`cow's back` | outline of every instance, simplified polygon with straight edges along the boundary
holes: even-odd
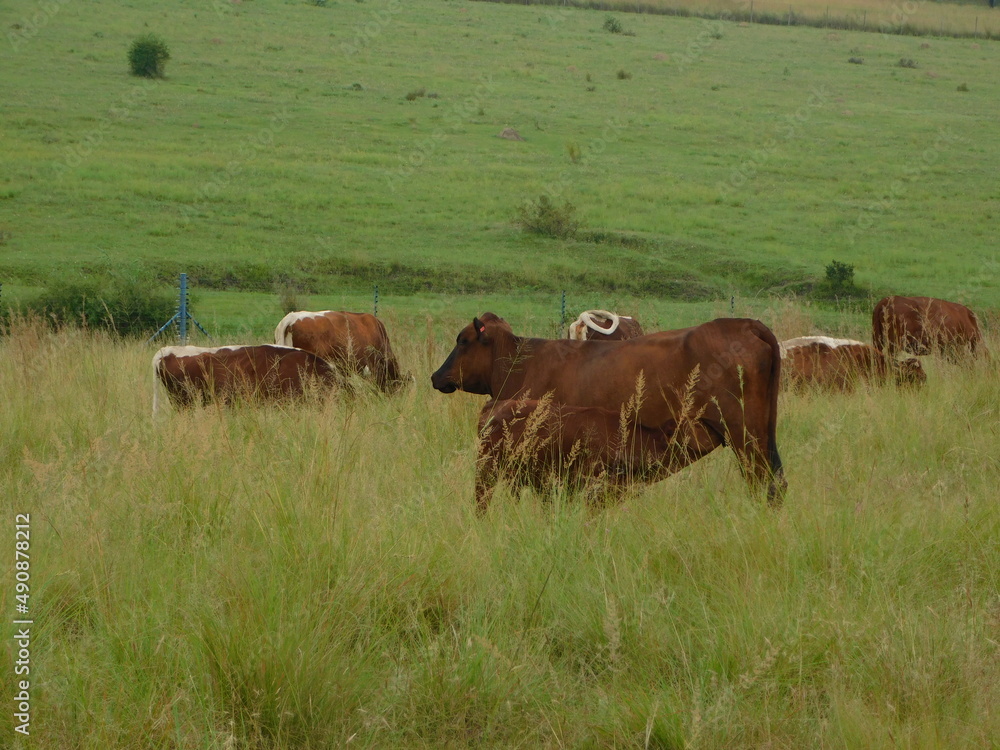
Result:
[[[963,349],[974,354],[982,345],[982,335],[977,317],[971,309],[959,303],[928,297],[903,297],[896,296],[884,298],[877,303],[873,311],[873,341],[876,347],[891,354],[902,349],[916,355],[924,355],[937,351],[952,355]]]

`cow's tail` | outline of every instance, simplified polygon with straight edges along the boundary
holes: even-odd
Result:
[[[293,347],[292,341],[291,324],[296,320],[295,313],[289,313],[279,322],[275,330],[275,345],[282,346]]]
[[[768,447],[767,454],[770,470],[775,479],[775,483],[782,491],[784,487],[783,466],[777,446],[776,433],[778,417],[778,398],[781,375],[781,347],[773,332],[761,322],[757,321],[754,327],[754,334],[768,345],[771,351],[771,371],[768,386],[768,418],[767,433]]]

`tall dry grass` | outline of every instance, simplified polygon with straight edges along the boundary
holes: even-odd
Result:
[[[472,501],[474,428],[480,397],[436,394],[427,382],[460,325],[388,322],[394,345],[417,382],[397,397],[316,398],[297,405],[173,411],[150,421],[150,348],[71,330],[56,333],[22,322],[0,341],[0,477],[5,518],[32,513],[32,748],[566,747],[987,747],[999,737],[1000,519],[996,502],[1000,448],[1000,377],[995,364],[982,362],[970,370],[930,361],[928,387],[917,393],[887,389],[835,395],[811,393],[782,396],[779,441],[790,485],[785,507],[776,513],[749,499],[732,454],[720,452],[616,507],[597,512],[561,496],[548,503],[499,491],[486,518],[476,519]],[[0,699],[11,706],[13,661],[10,638],[0,653]],[[13,612],[11,567],[0,596],[5,613]]]
[[[567,6],[614,12],[677,15],[774,25],[801,25],[825,28],[923,36],[931,35],[996,39],[1000,34],[1000,20],[987,4],[909,0],[792,0],[786,3],[779,0],[719,0],[711,3],[700,0],[531,0],[530,4]],[[482,0],[488,2],[527,4],[522,0]]]

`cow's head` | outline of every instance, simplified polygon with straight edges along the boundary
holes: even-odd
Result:
[[[510,326],[501,318],[491,313],[486,313],[480,318],[476,318],[457,335],[455,347],[442,365],[431,377],[433,387],[444,393],[452,393],[459,389],[476,394],[491,394],[491,384],[496,356],[495,345],[497,335],[508,335],[512,333]]]
[[[922,386],[927,381],[927,375],[919,360],[915,358],[909,358],[894,363],[893,366],[897,385],[904,386]]]

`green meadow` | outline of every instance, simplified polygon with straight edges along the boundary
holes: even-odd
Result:
[[[990,350],[999,352],[1000,265],[995,224],[1000,209],[997,42],[618,14],[629,35],[605,32],[605,11],[438,0],[340,2],[13,2],[3,6],[0,45],[0,304],[16,308],[0,325],[0,502],[12,561],[15,514],[30,514],[31,736],[13,732],[18,650],[9,636],[0,650],[1,747],[66,749],[459,748],[995,748],[1000,734],[1000,463],[1000,378],[994,358],[962,367],[925,357],[926,388],[783,393],[777,435],[790,489],[780,511],[751,499],[727,449],[608,508],[500,488],[486,517],[475,517],[472,492],[479,397],[433,392],[428,381],[460,328],[486,309],[504,315],[519,333],[557,336],[564,289],[568,316],[594,306],[635,314],[650,331],[731,315],[761,318],[782,339],[815,332],[866,339],[872,302],[888,291],[963,300],[982,314]],[[267,341],[286,307],[371,310],[379,287],[379,314],[413,383],[395,397],[316,393],[294,404],[151,411],[156,346],[72,326],[54,327],[15,312],[49,286],[75,280],[147,278],[168,290],[182,271],[191,277],[193,312],[219,342]],[[543,195],[575,207],[581,230],[569,240],[525,234],[515,223],[516,208]],[[127,75],[126,49],[142,33],[158,33],[171,49],[164,80],[145,81]],[[857,288],[832,291],[823,276],[833,259],[854,266]],[[0,609],[9,624],[16,618],[15,565],[3,569]],[[911,22],[937,23],[948,6],[916,2]],[[524,141],[496,137],[514,127]]]
[[[825,268],[834,259],[854,266],[861,290],[935,295],[993,309],[1000,299],[995,238],[1000,147],[991,135],[999,92],[996,42],[752,25],[633,14],[620,16],[633,37],[604,31],[605,13],[572,9],[455,2],[179,3],[167,9],[148,2],[15,3],[6,14],[0,186],[0,268],[6,300],[26,299],[55,279],[130,271],[171,285],[182,270],[215,306],[201,309],[234,331],[243,324],[238,309],[213,292],[243,291],[267,306],[277,285],[288,284],[315,298],[370,295],[373,286],[405,310],[416,293],[458,304],[468,297],[531,299],[534,314],[549,314],[564,288],[577,309],[628,301],[708,303],[787,296],[818,300]],[[582,230],[570,241],[525,235],[513,222],[517,207],[544,194],[575,206]],[[149,31],[162,36],[172,52],[163,81],[130,77],[124,55],[133,38]],[[510,126],[524,141],[497,138]]]

